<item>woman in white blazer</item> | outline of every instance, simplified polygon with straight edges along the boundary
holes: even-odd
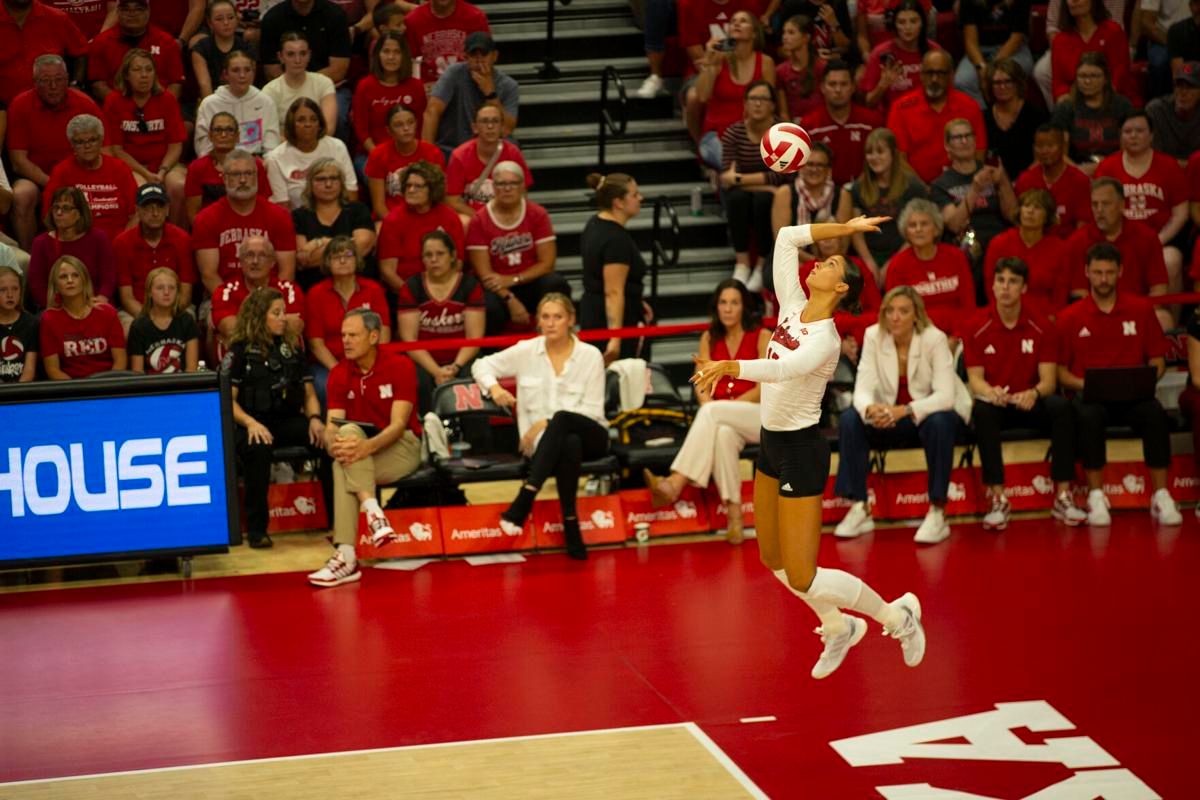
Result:
[[[842,412],[839,423],[839,464],[835,490],[837,495],[855,501],[835,532],[838,537],[851,538],[874,529],[867,499],[867,478],[870,449],[923,446],[926,455],[930,508],[914,539],[920,543],[937,543],[951,534],[944,515],[958,425],[970,417],[970,398],[955,372],[946,334],[930,323],[921,296],[911,286],[898,286],[883,297],[879,323],[866,328],[851,407]]]

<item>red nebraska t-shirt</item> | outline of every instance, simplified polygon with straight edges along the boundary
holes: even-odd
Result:
[[[436,300],[431,295],[423,274],[415,275],[408,279],[398,294],[397,303],[398,316],[407,312],[416,312],[419,316],[418,341],[441,340],[465,337],[465,311],[469,309],[483,310],[484,306],[483,288],[474,277],[460,272],[457,284],[444,300]],[[457,353],[456,349],[429,349],[429,354],[439,365],[450,363]]]
[[[962,251],[951,245],[939,243],[934,257],[927,261],[919,259],[912,248],[901,250],[888,263],[885,286],[885,292],[899,285],[911,285],[921,296],[931,319],[944,332],[950,335],[958,335],[961,321],[975,310],[975,288],[969,265]]]
[[[1004,326],[994,305],[984,310],[963,326],[964,363],[968,367],[983,367],[985,380],[992,386],[1005,387],[1010,394],[1025,391],[1039,384],[1038,365],[1042,363],[1056,363],[1058,354],[1055,329],[1048,321],[1023,306],[1016,323],[1012,329]]]
[[[357,277],[355,290],[347,302],[334,288],[332,277],[325,279],[309,288],[306,298],[306,327],[304,333],[305,339],[322,339],[329,350],[340,362],[344,357],[344,348],[341,337],[341,326],[347,312],[353,309],[366,308],[375,311],[387,325],[390,314],[385,294],[381,285],[369,278]]]
[[[127,52],[135,46],[149,52],[154,62],[159,83],[163,88],[176,83],[182,84],[184,75],[181,51],[178,41],[172,35],[150,24],[143,36],[133,45],[121,34],[119,24],[93,37],[88,47],[88,81],[103,81],[112,85]]]
[[[364,169],[365,175],[370,179],[380,179],[384,181],[386,207],[390,210],[404,204],[401,173],[409,164],[419,161],[426,161],[442,169],[445,169],[445,158],[440,148],[433,144],[422,140],[416,140],[416,149],[410,154],[406,155],[399,152],[390,136],[371,151]]]
[[[465,60],[465,40],[471,32],[491,32],[485,12],[465,0],[457,0],[453,12],[445,18],[434,16],[431,3],[423,3],[405,16],[405,34],[412,58],[421,58],[420,78],[426,84],[434,84],[449,65]]]
[[[119,145],[138,162],[152,171],[157,172],[170,144],[182,144],[188,138],[178,102],[173,95],[165,91],[151,96],[142,109],[142,118],[138,117],[136,104],[132,98],[115,91],[105,97],[104,114],[107,137],[110,145]]]
[[[403,104],[414,111],[418,127],[422,124],[427,98],[422,82],[415,77],[400,82],[395,86],[385,86],[373,75],[367,75],[361,79],[355,89],[352,106],[352,116],[355,134],[361,151],[366,140],[369,136],[376,146],[392,140],[387,125],[387,115],[391,108],[398,104]]]
[[[212,323],[214,327],[226,318],[236,316],[244,300],[250,293],[250,288],[241,276],[219,286],[212,296]],[[272,276],[267,280],[267,285],[277,290],[284,296],[286,314],[299,314],[303,320],[305,314],[305,305],[303,293],[299,287],[290,281],[284,280]]]
[[[393,258],[397,259],[397,275],[403,281],[422,271],[421,240],[425,234],[435,230],[442,230],[449,234],[455,242],[458,257],[462,259],[464,251],[464,234],[462,224],[456,212],[448,205],[440,203],[424,214],[418,214],[410,210],[406,204],[399,206],[389,213],[382,223],[378,240],[377,255],[380,261]]]
[[[471,139],[455,148],[451,154],[446,171],[446,195],[461,195],[464,201],[474,209],[480,208],[495,196],[492,177],[485,179],[474,193],[467,191],[483,172],[487,164],[479,158],[477,139]],[[513,161],[520,165],[525,176],[526,189],[532,188],[533,182],[532,175],[519,148],[506,140],[500,142],[501,151],[497,163],[501,161]]]
[[[1058,222],[1051,230],[1053,234],[1064,240],[1072,235],[1080,223],[1090,223],[1093,218],[1090,206],[1091,182],[1087,175],[1073,165],[1068,164],[1065,170],[1053,184],[1047,183],[1043,166],[1035,163],[1020,174],[1014,186],[1015,195],[1019,196],[1030,189],[1046,189],[1056,202]]]
[[[137,187],[132,171],[126,163],[112,156],[102,155],[100,166],[96,169],[84,169],[74,156],[65,159],[53,169],[42,195],[43,214],[48,212],[54,191],[59,187],[74,185],[83,191],[92,213],[94,227],[107,233],[111,241],[125,229],[134,212]]]
[[[466,250],[482,250],[488,252],[492,271],[505,275],[517,274],[532,266],[537,260],[537,244],[554,241],[556,237],[548,214],[543,207],[526,199],[520,219],[510,227],[504,227],[493,217],[490,206],[484,206],[477,211],[468,228],[466,239]]]
[[[41,0],[42,3],[65,13],[76,26],[83,35],[85,39],[90,40],[99,33],[107,15],[107,7],[109,0]]]
[[[345,419],[371,423],[381,430],[390,424],[392,404],[397,401],[408,401],[413,407],[408,419],[408,428],[416,437],[422,435],[417,410],[417,379],[414,365],[409,357],[378,348],[375,363],[364,373],[355,361],[342,360],[330,372],[327,384],[327,405],[329,410],[344,410]]]
[[[1118,151],[1105,158],[1097,168],[1094,178],[1111,177],[1122,183],[1124,190],[1124,217],[1145,223],[1157,233],[1170,221],[1172,209],[1177,205],[1188,201],[1188,189],[1185,173],[1174,158],[1163,153],[1154,151],[1149,169],[1140,177],[1134,177],[1126,169],[1122,152]]]
[[[72,378],[84,378],[99,372],[112,370],[113,364],[112,349],[126,347],[126,341],[116,310],[107,303],[94,306],[85,318],[77,319],[61,308],[46,309],[41,318],[40,325],[41,357],[58,356],[60,369]]]
[[[182,229],[170,223],[166,223],[161,238],[156,246],[152,247],[147,243],[139,225],[124,231],[116,237],[112,244],[117,267],[117,286],[130,286],[135,299],[140,303],[145,303],[145,281],[150,272],[158,268],[169,268],[177,274],[181,283],[195,284],[197,280],[190,235]]]
[[[259,199],[251,213],[243,217],[232,209],[227,198],[223,198],[199,212],[194,222],[192,231],[194,251],[217,248],[219,252],[219,274],[223,283],[241,276],[241,268],[236,249],[242,240],[250,236],[264,236],[270,241],[277,252],[294,252],[296,248],[296,238],[291,216],[287,211],[272,203]]]

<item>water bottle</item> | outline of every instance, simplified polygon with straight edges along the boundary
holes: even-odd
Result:
[[[700,216],[704,213],[702,205],[703,201],[701,187],[697,185],[691,189],[690,200],[690,212],[692,216]]]
[[[208,371],[205,360],[199,360],[197,367],[197,372],[206,372]]]

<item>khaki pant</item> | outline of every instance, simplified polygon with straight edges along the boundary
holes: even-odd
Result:
[[[335,460],[332,467],[334,485],[333,498],[334,544],[356,544],[360,503],[356,495],[362,491],[374,496],[377,482],[389,483],[400,479],[414,472],[420,466],[421,450],[420,441],[410,430],[406,430],[400,439],[387,448],[349,465],[344,465]],[[344,424],[339,429],[340,435],[367,438],[362,429],[355,424]]]

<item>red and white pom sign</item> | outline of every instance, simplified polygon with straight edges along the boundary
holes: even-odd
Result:
[[[781,173],[793,173],[799,170],[810,154],[811,142],[809,134],[800,126],[790,122],[784,122],[773,125],[762,138],[760,144],[760,154],[765,165],[773,171]]]

